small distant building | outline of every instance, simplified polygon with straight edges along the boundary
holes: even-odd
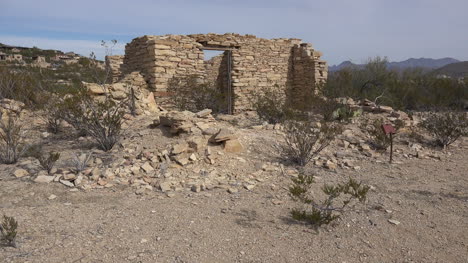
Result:
[[[2,52],[0,52],[0,61],[10,61],[8,62],[15,61],[22,62],[23,60],[23,58],[21,54],[6,54]]]
[[[34,66],[42,68],[47,68],[51,66],[51,64],[47,62],[45,57],[43,56],[34,56],[36,57],[32,57],[32,61],[31,65]]]
[[[70,53],[73,53],[73,55],[75,55],[75,53],[71,52],[68,52],[68,53],[59,55],[57,55],[51,58],[52,61],[57,62],[62,62],[68,65],[71,64],[78,63],[79,59],[79,56],[78,58],[75,56],[70,56],[71,55]],[[69,54],[70,54],[70,55],[66,55]]]

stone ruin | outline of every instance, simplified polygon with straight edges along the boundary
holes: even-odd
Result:
[[[315,93],[318,85],[326,81],[327,77],[327,63],[320,59],[322,53],[313,49],[311,44],[303,42],[299,39],[290,38],[268,39],[258,38],[252,35],[242,35],[230,33],[221,35],[212,33],[208,34],[145,36],[135,38],[125,46],[125,56],[106,56],[106,64],[111,74],[112,81],[116,82],[133,72],[138,72],[144,77],[149,89],[153,92],[157,103],[164,106],[168,106],[169,86],[170,80],[178,79],[192,75],[196,75],[204,81],[210,81],[220,88],[227,101],[227,113],[238,112],[251,109],[252,96],[260,89],[277,86],[285,90],[286,98],[292,103],[300,102],[305,96]],[[204,50],[219,50],[225,52],[205,62],[204,58]]]

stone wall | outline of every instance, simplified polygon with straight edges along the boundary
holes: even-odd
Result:
[[[123,74],[137,70],[143,75],[149,86],[155,93],[156,100],[163,102],[165,96],[168,96],[168,86],[172,79],[195,74],[199,75],[203,78],[213,79],[213,71],[206,72],[203,49],[230,50],[232,63],[231,74],[232,91],[235,96],[233,111],[241,111],[251,108],[251,101],[256,91],[263,87],[270,87],[277,86],[290,91],[289,96],[300,97],[315,91],[318,83],[323,82],[326,78],[327,67],[325,62],[320,60],[321,54],[313,49],[310,44],[302,43],[300,39],[268,39],[258,38],[252,35],[227,34],[221,35],[211,34],[147,36],[136,38],[126,46],[122,69]],[[220,61],[219,69],[226,68],[228,57]],[[216,78],[221,81],[224,77]]]
[[[204,78],[205,82],[211,84],[219,90],[223,91],[227,91],[228,85],[228,69],[226,60],[228,59],[228,53],[224,52],[224,53],[216,56],[204,62]]]
[[[108,75],[109,81],[110,79],[112,83],[118,82],[123,76],[121,71],[122,71],[121,67],[123,63],[124,56],[122,55],[114,55],[112,56],[106,56],[105,59],[106,72],[108,72],[109,76]]]

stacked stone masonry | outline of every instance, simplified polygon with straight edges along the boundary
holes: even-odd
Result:
[[[285,89],[289,99],[293,102],[315,92],[319,84],[325,82],[327,77],[327,63],[320,59],[321,53],[314,50],[310,44],[304,43],[299,39],[268,39],[258,38],[252,35],[242,35],[230,33],[221,35],[209,33],[211,34],[144,36],[136,38],[126,45],[122,64],[118,71],[116,66],[112,66],[112,76],[116,79],[128,73],[138,71],[145,79],[150,89],[154,92],[157,102],[165,102],[164,98],[168,96],[168,85],[172,79],[196,74],[208,81],[217,81],[217,86],[229,90],[228,81],[229,76],[234,100],[232,111],[237,112],[251,108],[252,97],[258,89],[278,86]],[[204,58],[204,49],[229,50],[207,62]],[[229,73],[227,65],[230,53],[231,69]]]
[[[108,77],[112,82],[113,83],[117,82],[123,77],[121,74],[121,67],[123,63],[124,56],[120,55],[114,55],[112,56],[106,56],[105,58],[106,72],[109,74]]]

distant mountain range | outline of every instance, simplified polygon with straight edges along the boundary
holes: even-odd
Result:
[[[468,61],[463,61],[465,62],[461,62],[449,64],[435,70],[433,72],[438,75],[444,75],[456,78],[464,77],[468,77]]]
[[[438,59],[424,58],[414,59],[416,58],[411,58],[404,61],[398,62],[389,62],[388,65],[389,68],[399,70],[403,70],[409,68],[414,68],[416,67],[428,70],[428,71],[440,68],[450,64],[460,62],[459,60],[452,58],[444,58]],[[338,65],[329,66],[329,70],[331,72],[340,70],[347,67],[363,67],[363,64],[355,64],[349,61],[345,61]]]

